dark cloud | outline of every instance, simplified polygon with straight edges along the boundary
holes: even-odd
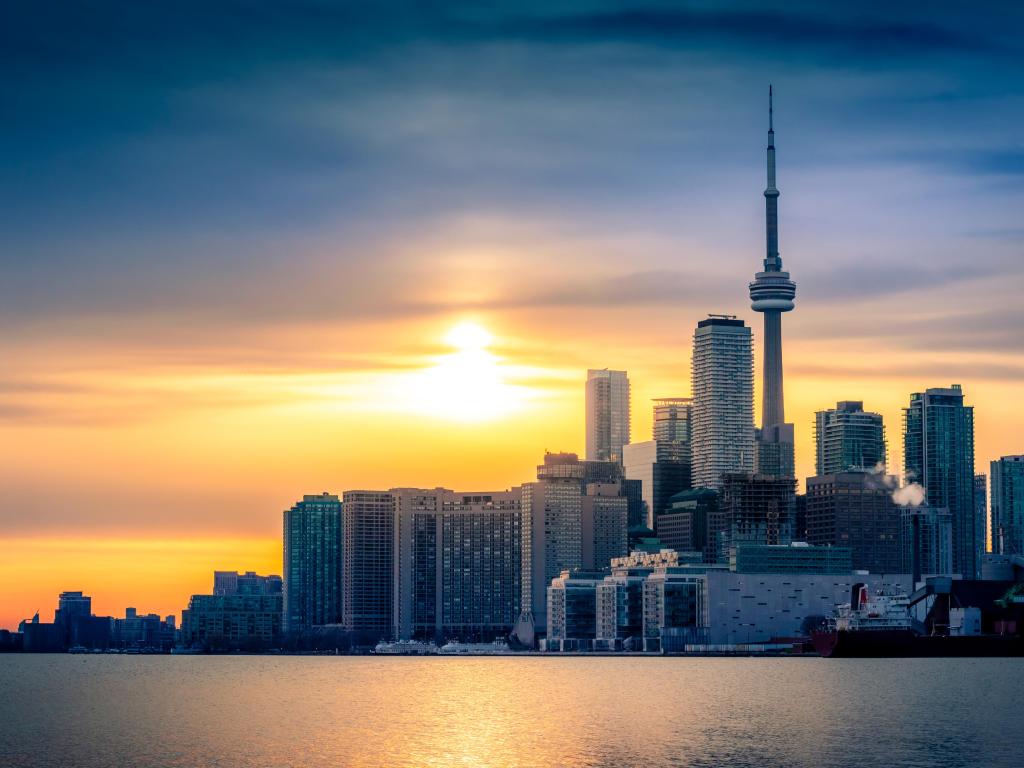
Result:
[[[900,57],[926,52],[946,54],[959,51],[992,51],[993,44],[979,35],[921,20],[894,21],[876,20],[830,14],[824,7],[805,11],[801,12],[719,8],[637,7],[614,11],[545,17],[506,25],[511,32],[520,31],[533,39],[587,41],[623,40],[636,42],[708,47],[728,43],[749,48],[754,46],[763,51],[792,55],[794,47],[819,51],[826,50],[859,56],[885,54]]]
[[[493,307],[637,307],[722,300],[742,308],[744,282],[759,250],[765,84],[777,84],[784,253],[788,260],[796,217],[812,228],[813,259],[793,251],[801,307],[890,296],[901,302],[918,293],[994,277],[1022,281],[994,240],[961,260],[952,239],[966,231],[1015,232],[1019,213],[1014,189],[981,187],[960,207],[941,196],[966,180],[1011,183],[1024,169],[1016,128],[1023,119],[1019,9],[1000,6],[999,25],[977,10],[942,2],[920,9],[799,3],[768,11],[749,4],[496,3],[111,3],[61,6],[59,14],[37,3],[7,3],[0,26],[0,235],[0,315],[8,341],[59,333],[151,336],[159,348],[194,345],[244,357],[251,352],[233,335],[268,325],[420,317],[480,306],[471,299],[437,299],[444,294],[437,221],[482,210],[526,227],[541,218],[609,243],[587,265],[555,275],[506,265],[523,283],[501,282]],[[681,246],[647,253],[619,233],[628,227]],[[795,169],[843,180],[792,195]],[[1002,332],[977,328],[954,337],[995,345]],[[885,195],[915,173],[921,178],[900,197]],[[806,223],[826,210],[838,220]]]

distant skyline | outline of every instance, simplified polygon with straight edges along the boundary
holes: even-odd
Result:
[[[976,473],[1023,446],[1024,211],[1024,9],[1008,4],[880,6],[792,3],[770,12],[750,3],[634,4],[578,1],[546,3],[331,4],[105,4],[48,9],[17,2],[1,11],[0,269],[0,628],[52,608],[60,591],[81,589],[93,596],[95,613],[122,615],[124,607],[178,614],[192,592],[206,590],[213,569],[281,573],[280,514],[306,494],[398,486],[496,490],[531,480],[545,450],[585,451],[584,384],[588,367],[626,370],[632,386],[632,439],[650,439],[652,397],[689,396],[692,329],[710,311],[736,314],[754,328],[755,365],[761,369],[761,323],[749,306],[746,284],[764,257],[764,148],[766,86],[774,83],[781,256],[799,286],[799,309],[785,317],[786,417],[795,424],[797,477],[814,474],[813,413],[853,399],[886,418],[890,470],[902,470],[901,412],[912,392],[959,383],[975,411]]]

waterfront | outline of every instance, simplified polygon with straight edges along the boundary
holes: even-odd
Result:
[[[0,655],[0,752],[6,766],[222,768],[266,766],[893,766],[1006,766],[1019,764],[1019,697],[1024,687],[1024,664],[1012,659],[952,659],[866,660],[710,658],[511,658],[225,657]]]

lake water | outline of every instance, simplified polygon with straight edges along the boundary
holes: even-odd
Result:
[[[1024,661],[1011,659],[954,659],[870,660],[706,658],[606,658],[145,657],[0,655],[0,766],[110,767],[427,766],[1020,766],[1024,747]]]

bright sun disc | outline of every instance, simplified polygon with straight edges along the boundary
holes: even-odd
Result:
[[[499,359],[485,348],[493,342],[493,336],[485,329],[474,323],[466,322],[453,327],[445,336],[444,341],[456,351],[438,358],[435,364],[418,375],[415,383],[417,410],[440,418],[465,422],[484,421],[501,417],[519,406],[523,394],[520,388],[506,382]]]
[[[458,325],[451,329],[445,337],[445,342],[455,348],[462,350],[478,350],[486,348],[494,339],[488,331],[475,323],[466,322]]]

